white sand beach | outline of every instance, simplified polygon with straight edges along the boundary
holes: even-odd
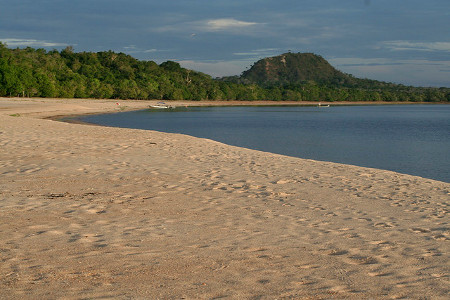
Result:
[[[57,99],[2,99],[0,104],[0,299],[219,299],[447,299],[450,292],[450,237],[449,224],[450,184],[388,171],[289,157],[226,145],[214,141],[177,134],[66,123],[45,118],[62,115],[115,112],[133,109],[144,109],[156,101],[132,101]],[[187,101],[177,105],[193,105]]]

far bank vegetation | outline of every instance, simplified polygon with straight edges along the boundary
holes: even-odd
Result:
[[[360,79],[336,70],[323,57],[310,53],[288,53],[258,61],[248,70],[239,76],[215,78],[203,73],[183,68],[176,62],[168,61],[158,64],[152,61],[140,61],[128,55],[111,51],[99,52],[74,52],[72,46],[60,51],[55,50],[49,51],[27,47],[23,49],[10,49],[0,42],[0,96],[17,97],[96,98],[129,99],[194,100],[230,100],[321,101],[401,101],[424,102],[450,102],[450,88],[430,88],[406,86],[366,79]]]

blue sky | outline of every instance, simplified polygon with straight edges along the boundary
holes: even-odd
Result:
[[[450,0],[238,0],[24,0],[0,0],[0,40],[11,48],[31,46],[35,48],[56,49],[60,50],[69,45],[73,46],[76,52],[110,50],[127,53],[141,60],[152,60],[158,63],[168,60],[178,61],[182,66],[207,73],[213,76],[238,75],[260,58],[277,55],[287,52],[311,52],[321,55],[339,70],[361,77],[418,86],[450,86]]]

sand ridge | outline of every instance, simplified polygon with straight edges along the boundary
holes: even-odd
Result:
[[[294,299],[366,298],[389,299],[446,299],[449,292],[449,217],[450,184],[387,171],[289,157],[225,145],[219,142],[182,135],[149,131],[71,124],[41,119],[52,115],[107,112],[147,107],[150,102],[134,101],[117,103],[107,100],[22,100],[0,99],[0,299],[68,298],[208,299],[212,298],[255,299],[289,298]]]

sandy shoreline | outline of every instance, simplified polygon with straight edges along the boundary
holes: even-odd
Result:
[[[147,108],[151,101],[0,99],[0,299],[38,298],[197,299],[225,298],[234,299],[327,299],[332,298],[373,299],[446,299],[450,291],[449,233],[449,216],[450,184],[393,172],[289,157],[235,147],[208,140],[181,135],[150,131],[71,124],[45,119],[53,116],[111,112]]]

